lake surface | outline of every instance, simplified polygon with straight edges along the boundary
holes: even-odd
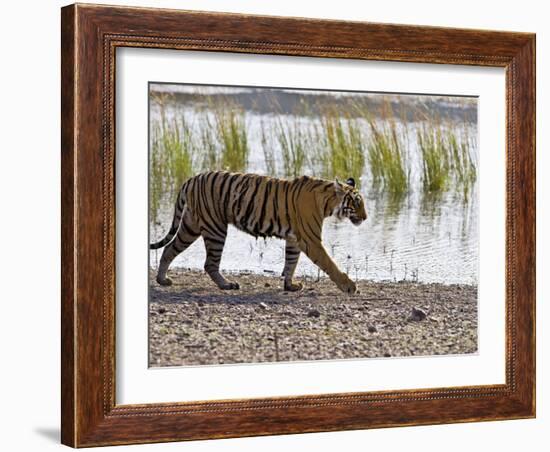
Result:
[[[478,284],[478,203],[477,181],[467,198],[451,190],[436,197],[424,194],[420,180],[421,162],[415,140],[409,140],[411,190],[399,200],[393,199],[387,194],[370,186],[371,175],[367,164],[361,180],[361,191],[365,199],[368,218],[359,228],[347,220],[339,222],[332,218],[325,220],[323,230],[324,246],[342,270],[355,280],[436,282],[448,284]],[[256,239],[230,226],[221,263],[221,270],[227,272],[252,272],[267,275],[280,275],[284,264],[284,241],[277,239]],[[263,174],[267,172],[261,141],[261,126],[276,120],[275,114],[247,110],[245,117],[247,126],[250,155],[246,171]],[[161,200],[155,218],[150,217],[150,242],[163,238],[172,221],[174,200],[165,195]],[[186,269],[202,269],[206,258],[203,241],[199,239],[173,261],[170,271],[177,273]],[[317,279],[323,273],[302,253],[295,275]],[[173,105],[166,108],[166,115],[183,115],[192,124],[197,111],[188,105]],[[150,265],[156,269],[162,253],[162,249],[150,251]],[[406,124],[409,136],[414,139],[418,125],[412,121]],[[151,103],[151,117],[153,121],[160,117],[158,106]],[[476,122],[468,122],[469,133],[473,136],[477,135]],[[299,121],[311,121],[300,116]]]

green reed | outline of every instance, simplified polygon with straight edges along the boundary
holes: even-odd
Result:
[[[324,137],[322,141],[325,145],[321,145],[319,149],[325,149],[326,154],[322,160],[325,165],[324,172],[327,178],[338,178],[345,180],[350,177],[353,177],[359,186],[365,165],[363,137],[357,120],[348,116],[344,118],[336,113],[331,112],[323,118],[321,122],[323,129]]]
[[[174,118],[170,121],[166,120],[166,115],[161,112],[161,120],[153,122],[151,126],[151,142],[150,155],[151,177],[151,205],[153,213],[157,211],[162,197],[166,192],[174,194],[185,180],[194,174],[194,161],[196,153],[191,128],[183,117]]]
[[[217,135],[217,140],[221,147],[221,164],[221,168],[209,168],[212,169],[223,169],[229,171],[243,171],[247,168],[250,149],[248,143],[247,133],[244,112],[231,104],[214,110],[214,122]]]
[[[152,121],[150,127],[150,196],[152,220],[155,221],[161,202],[173,199],[182,183],[202,170],[223,170],[243,172],[248,167],[249,148],[244,111],[228,103],[218,104],[210,104],[207,109],[198,110],[191,120],[174,108],[168,96],[154,98],[153,102],[157,103],[160,118]]]
[[[267,127],[263,121],[261,123],[261,142],[265,165],[267,174],[272,176],[276,176],[277,172],[276,151],[273,144],[273,140],[271,130],[267,128]]]
[[[405,147],[405,139],[402,133],[398,129],[396,123],[393,119],[386,119],[381,123],[375,121],[372,117],[368,117],[367,120],[369,125],[370,137],[367,147],[367,155],[372,177],[372,183],[374,187],[383,189],[394,195],[401,195],[407,192],[409,185],[409,178],[410,168]]]
[[[431,192],[444,192],[449,188],[452,175],[450,148],[441,127],[434,126],[433,124],[424,124],[417,132],[417,140],[422,159],[422,180],[424,191]]]
[[[281,150],[281,154],[283,166],[283,172],[286,177],[298,177],[304,174],[303,170],[306,163],[307,153],[310,146],[310,140],[308,132],[305,127],[302,126],[297,118],[288,118],[285,120],[279,119],[276,124],[275,129],[275,135]]]
[[[458,135],[457,128],[450,124],[442,125],[440,122],[425,122],[417,131],[417,142],[422,156],[422,180],[424,192],[441,193],[451,190],[462,193],[465,198],[467,198],[477,178],[477,168],[470,149],[474,147],[475,143],[469,137],[464,126],[461,138]]]
[[[470,149],[476,146],[475,141],[464,131],[459,141],[455,132],[450,131],[448,135],[448,139],[452,157],[451,164],[454,174],[454,178],[457,191],[461,190],[465,199],[467,199],[471,190],[477,179],[477,168],[476,163],[473,159]]]
[[[151,220],[156,223],[157,219],[157,214],[160,207],[160,201],[165,191],[165,180],[164,173],[166,171],[162,160],[159,156],[160,140],[158,137],[160,135],[158,124],[151,125],[151,141],[149,165],[150,165],[149,182],[149,194],[150,204]]]
[[[201,166],[201,170],[204,171],[221,167],[221,147],[217,139],[216,129],[208,114],[203,114],[198,121],[199,126],[197,132],[201,149],[204,155],[203,156]]]
[[[176,191],[186,179],[204,170],[225,170],[243,172],[247,170],[250,152],[249,134],[258,132],[267,174],[274,176],[295,177],[307,174],[328,179],[353,177],[358,185],[367,165],[372,179],[372,186],[394,201],[395,207],[411,189],[410,175],[412,164],[409,139],[418,147],[420,178],[423,193],[436,195],[454,190],[468,197],[476,181],[477,167],[473,151],[477,143],[468,135],[466,125],[426,116],[417,119],[418,127],[415,133],[409,133],[409,119],[404,117],[398,120],[389,103],[374,115],[362,104],[354,105],[352,111],[328,107],[318,108],[315,113],[302,105],[291,115],[279,113],[270,115],[269,120],[262,118],[260,130],[249,129],[244,108],[226,99],[214,101],[209,100],[190,115],[179,114],[174,103],[164,97],[152,100],[158,104],[160,115],[151,122],[150,186],[151,204],[154,219],[161,203],[172,199]]]

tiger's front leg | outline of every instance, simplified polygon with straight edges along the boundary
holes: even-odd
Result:
[[[302,239],[298,243],[299,248],[320,268],[324,271],[337,286],[342,291],[346,293],[352,294],[357,292],[356,284],[344,273],[340,270],[326,251],[321,241],[310,242]]]
[[[302,289],[302,284],[293,284],[292,280],[299,258],[301,252],[295,240],[290,240],[290,239],[286,241],[285,252],[285,264],[284,269],[282,275],[284,278],[284,291],[298,291]]]

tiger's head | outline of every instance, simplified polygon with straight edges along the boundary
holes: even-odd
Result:
[[[333,215],[339,219],[349,218],[349,219],[354,225],[359,226],[363,221],[367,219],[367,215],[364,201],[362,196],[356,187],[355,180],[351,177],[343,184],[336,179],[335,184],[336,191],[340,196],[340,202],[333,211]]]

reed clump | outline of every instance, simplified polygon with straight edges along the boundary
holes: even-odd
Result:
[[[205,171],[221,167],[221,147],[217,139],[216,129],[210,116],[206,112],[201,116],[199,117],[198,124],[199,124],[197,134],[199,137],[199,141],[203,155],[201,166],[201,170]]]
[[[214,111],[214,117],[215,129],[217,133],[217,140],[221,146],[221,169],[229,171],[243,171],[247,167],[250,150],[248,140],[244,112],[234,106],[224,106]]]
[[[436,122],[426,122],[417,130],[417,140],[422,160],[422,182],[424,191],[430,193],[441,193],[451,190],[459,191],[467,198],[477,178],[477,166],[472,156],[471,150],[475,147],[474,141],[470,139],[464,128],[464,132],[459,136],[455,128]]]
[[[267,174],[273,176],[277,176],[277,162],[275,146],[274,146],[271,129],[269,129],[265,124],[263,120],[261,123],[261,142],[264,159],[265,166]]]
[[[353,177],[359,186],[365,165],[364,146],[364,140],[357,120],[348,116],[344,117],[335,113],[332,113],[325,116],[321,122],[324,136],[321,143],[320,149],[324,149],[326,154],[322,159],[324,166],[324,172],[327,178],[339,178],[345,180],[350,177]]]
[[[302,125],[297,117],[292,117],[285,120],[278,119],[275,128],[275,135],[280,148],[284,175],[287,177],[298,177],[304,174],[303,171],[307,161],[307,154],[310,147],[310,137],[307,128]]]
[[[390,119],[380,122],[375,121],[371,116],[367,120],[369,125],[370,137],[367,147],[367,152],[369,164],[371,171],[373,186],[383,189],[394,195],[402,195],[406,193],[409,187],[409,180],[410,168],[407,157],[408,155],[405,149],[403,136],[398,130],[397,126],[394,120]]]
[[[351,111],[324,105],[313,110],[306,105],[302,105],[292,114],[274,113],[261,118],[260,127],[247,123],[247,115],[243,107],[231,100],[208,100],[188,114],[179,111],[163,97],[152,99],[159,113],[150,124],[150,187],[152,211],[156,212],[161,201],[166,196],[173,196],[183,181],[202,170],[222,170],[243,172],[248,169],[251,150],[250,139],[257,139],[262,149],[266,173],[273,176],[298,177],[306,173],[328,179],[353,177],[359,186],[367,165],[373,188],[382,191],[389,199],[401,199],[414,188],[411,184],[411,171],[424,194],[437,195],[453,190],[462,193],[467,200],[475,184],[477,176],[477,163],[475,157],[476,142],[468,133],[468,125],[427,116],[417,117],[414,125],[404,116],[399,120],[388,102],[373,116],[364,103],[354,103]],[[281,109],[274,104],[274,110]]]
[[[465,199],[467,199],[477,179],[477,165],[472,155],[471,149],[476,149],[475,139],[471,138],[464,128],[460,141],[457,137],[457,133],[449,132],[449,144],[451,149],[452,161],[451,165],[454,173],[456,188],[461,191]]]
[[[150,162],[151,172],[150,197],[153,220],[156,220],[156,214],[163,196],[173,196],[184,181],[194,174],[194,163],[196,152],[190,127],[183,117],[168,121],[163,113],[160,121],[152,123],[151,132]]]
[[[451,160],[450,149],[441,128],[430,124],[424,124],[417,132],[417,141],[421,153],[422,163],[422,180],[424,191],[431,192],[441,192],[446,191],[449,187],[451,175]]]
[[[164,116],[159,123],[154,123],[152,127],[151,142],[151,151],[152,167],[163,180],[173,186],[179,186],[182,182],[193,174],[194,170],[194,166],[195,148],[191,128],[183,117],[169,121]]]

